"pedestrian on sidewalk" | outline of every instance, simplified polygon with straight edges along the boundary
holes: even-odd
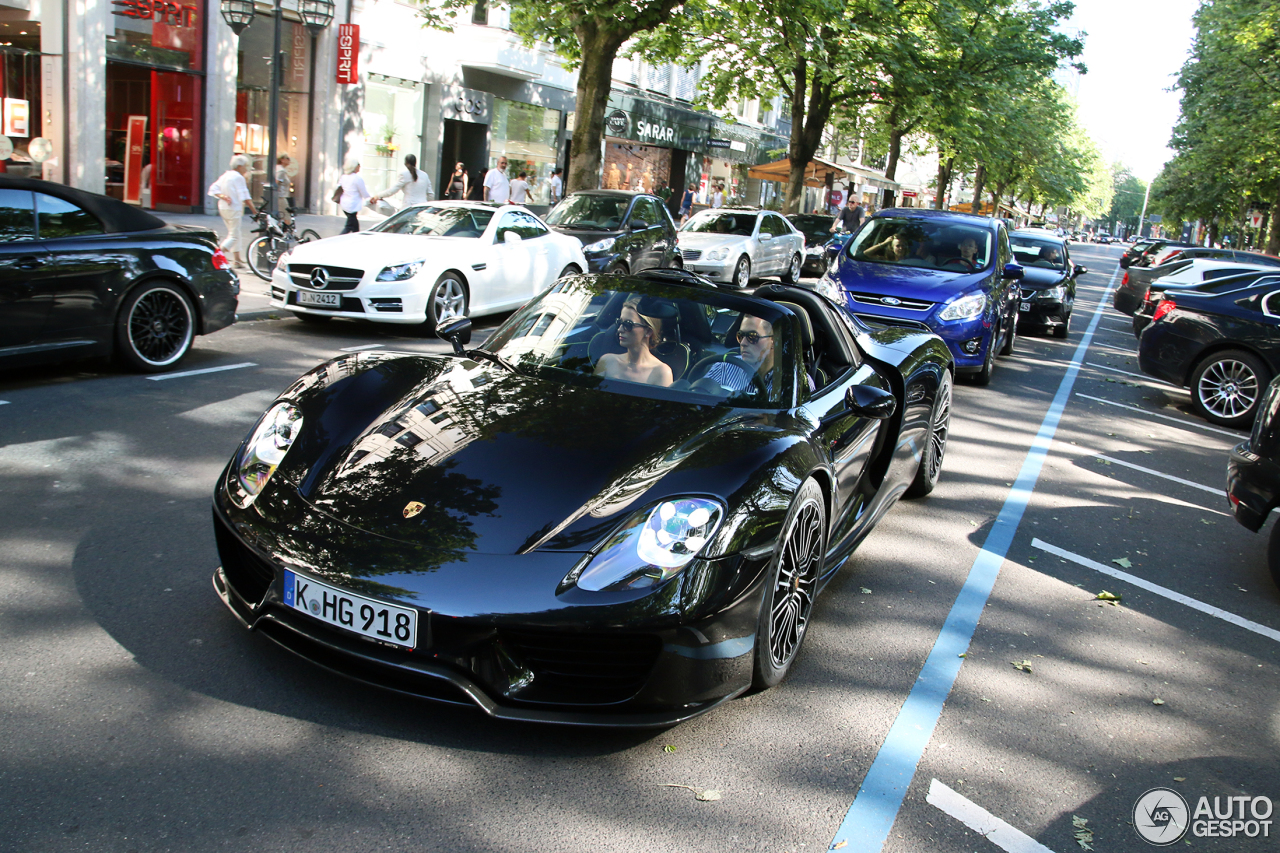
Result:
[[[372,198],[360,173],[360,163],[358,159],[350,158],[344,163],[344,173],[339,180],[341,192],[338,204],[348,220],[340,234],[354,233],[359,231],[358,214],[365,204]]]
[[[219,245],[222,250],[231,254],[233,265],[237,268],[244,269],[244,263],[240,254],[243,241],[243,220],[245,205],[255,217],[258,212],[252,201],[245,178],[251,165],[249,159],[243,155],[234,155],[230,161],[228,170],[209,187],[208,195],[218,200],[218,212],[227,228],[227,236]]]
[[[279,219],[286,224],[292,223],[292,216],[290,212],[292,205],[293,185],[287,169],[291,162],[290,155],[282,154],[278,156],[275,171],[275,182],[276,204]]]
[[[510,199],[510,183],[505,171],[509,163],[505,156],[499,156],[495,166],[487,172],[483,181],[483,200],[496,202],[500,204],[507,204]]]
[[[549,184],[550,188],[549,203],[554,207],[563,197],[563,180],[561,176],[563,168],[558,166],[553,169]]]
[[[427,175],[417,169],[417,157],[411,153],[406,155],[404,159],[405,167],[399,174],[397,182],[387,189],[373,196],[370,202],[375,204],[398,192],[403,194],[404,207],[424,203],[432,198],[434,194],[432,183]]]
[[[509,189],[511,203],[523,205],[528,201],[529,185],[527,181],[527,172],[522,171],[518,175],[517,179],[511,182]]]
[[[455,170],[450,179],[446,197],[451,200],[463,200],[468,198],[470,189],[469,175],[462,161],[455,164]]]

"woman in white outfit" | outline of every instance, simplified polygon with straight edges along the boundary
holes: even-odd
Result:
[[[219,246],[225,252],[231,252],[234,267],[243,268],[240,250],[243,241],[242,232],[243,217],[245,205],[256,217],[257,211],[251,199],[245,178],[250,166],[250,160],[243,155],[236,155],[231,158],[228,170],[210,186],[208,194],[218,200],[218,212],[227,228],[227,236]]]
[[[346,215],[347,222],[343,229],[342,234],[358,232],[359,228],[357,216],[364,205],[370,200],[371,196],[363,179],[359,174],[360,164],[358,160],[350,159],[344,163],[344,173],[338,181],[342,191],[339,202],[339,206]]]
[[[397,182],[387,189],[372,197],[371,202],[375,203],[399,192],[403,193],[405,207],[426,202],[433,197],[433,188],[430,180],[426,174],[417,169],[417,157],[413,154],[407,154],[404,159],[405,167],[399,174]]]

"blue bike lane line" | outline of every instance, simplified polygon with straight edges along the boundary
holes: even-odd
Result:
[[[1111,276],[1020,469],[1019,474],[975,560],[914,685],[876,755],[844,819],[827,848],[852,853],[879,853],[884,846],[956,679],[980,619],[1034,489],[1083,362],[1106,307],[1119,271],[1118,266]]]

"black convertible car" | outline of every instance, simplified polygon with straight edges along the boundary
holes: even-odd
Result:
[[[40,180],[0,176],[0,368],[115,354],[131,368],[144,372],[168,370],[187,354],[196,335],[208,334],[234,323],[240,285],[211,231],[170,225],[144,211],[107,197]]]
[[[283,391],[236,452],[214,490],[214,526],[222,563],[212,582],[237,619],[312,662],[354,679],[416,696],[478,706],[495,717],[596,726],[660,726],[680,722],[755,687],[779,683],[798,655],[819,591],[898,497],[930,493],[940,473],[949,427],[953,366],[945,344],[923,329],[891,328],[873,332],[844,310],[808,289],[766,284],[749,296],[723,291],[689,273],[659,270],[642,277],[567,276],[508,319],[481,349],[468,349],[470,322],[459,319],[440,331],[454,343],[455,355],[356,353],[325,363]]]

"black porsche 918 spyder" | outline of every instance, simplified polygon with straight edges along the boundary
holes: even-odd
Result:
[[[214,490],[214,526],[222,564],[213,579],[218,595],[242,622],[310,661],[354,679],[416,696],[478,706],[493,717],[597,726],[662,726],[681,722],[740,694],[779,683],[798,655],[819,591],[899,496],[925,496],[938,481],[949,429],[954,364],[943,341],[927,331],[898,327],[872,331],[842,307],[807,289],[768,284],[750,296],[719,290],[686,272],[625,278],[587,275],[564,278],[509,318],[480,349],[469,349],[470,323],[462,318],[442,326],[455,354],[356,353],[323,364],[284,390],[237,450]]]

